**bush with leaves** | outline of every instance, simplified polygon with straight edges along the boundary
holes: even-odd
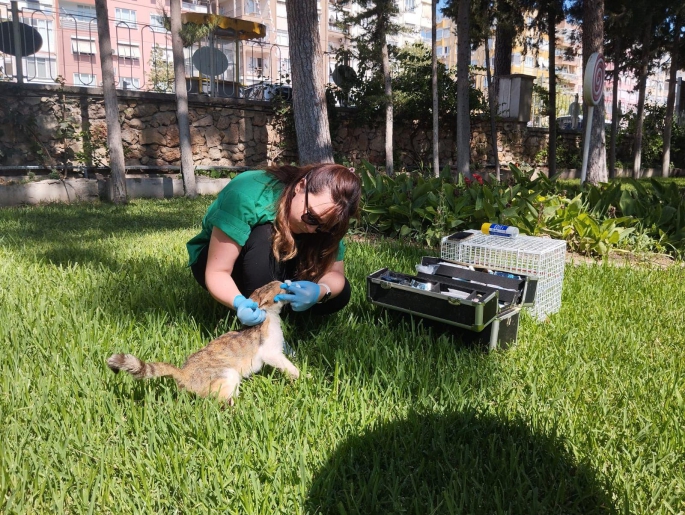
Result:
[[[645,167],[661,167],[663,150],[663,136],[665,128],[666,105],[646,104],[643,128],[642,151],[642,162]],[[620,129],[617,136],[617,160],[626,163],[632,163],[634,139],[637,119],[635,111],[631,111],[622,116]],[[677,168],[685,168],[685,127],[680,126],[674,119],[672,127],[671,146],[671,164]]]
[[[510,165],[511,177],[508,183],[497,183],[492,176],[487,180],[475,173],[472,180],[460,176],[455,180],[446,168],[438,178],[425,177],[419,173],[403,173],[391,178],[381,173],[370,163],[365,162],[359,168],[363,185],[362,227],[391,236],[416,241],[432,246],[437,245],[442,237],[459,230],[480,227],[481,223],[492,222],[516,226],[524,235],[546,235],[567,240],[570,250],[595,255],[607,255],[612,249],[637,247],[680,254],[685,250],[685,198],[674,182],[666,186],[652,179],[652,188],[645,188],[639,181],[616,182],[595,186],[588,184],[575,190],[572,198],[567,197],[568,191],[553,179]]]

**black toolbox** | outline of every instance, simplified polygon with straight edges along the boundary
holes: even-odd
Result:
[[[455,263],[432,257],[424,257],[416,275],[399,273],[383,268],[367,276],[367,298],[373,304],[393,310],[414,315],[454,327],[469,330],[462,333],[463,339],[483,344],[490,349],[507,346],[516,341],[520,309],[533,304],[537,282],[537,278],[510,274],[495,275],[484,270],[475,270],[467,265]]]

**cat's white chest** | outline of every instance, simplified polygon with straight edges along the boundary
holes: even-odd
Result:
[[[266,335],[258,351],[253,364],[253,371],[256,372],[260,369],[263,363],[273,361],[273,358],[283,354],[283,343],[284,339],[280,317],[276,314],[269,313],[267,316],[268,326]]]

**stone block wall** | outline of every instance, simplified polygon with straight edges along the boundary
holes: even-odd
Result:
[[[101,89],[25,84],[0,83],[0,95],[5,101],[0,104],[0,166],[43,165],[49,154],[54,164],[59,164],[59,156],[67,149],[77,152],[83,149],[82,138],[75,135],[60,138],[59,133],[67,124],[76,132],[88,132],[96,143],[94,153],[96,162],[79,164],[96,165],[97,161],[106,162],[106,151],[103,143],[106,132],[105,114]],[[291,162],[297,159],[295,143],[279,131],[271,104],[266,102],[189,95],[189,121],[194,160],[196,165],[223,167],[261,167],[274,162]],[[180,165],[179,135],[176,120],[174,96],[169,94],[129,91],[119,91],[119,110],[127,167],[162,167]],[[354,163],[364,159],[381,165],[385,160],[383,127],[355,128],[348,111],[341,110],[340,122],[332,137],[335,154]],[[525,161],[530,162],[547,141],[547,131],[527,128],[524,123],[498,122],[498,143],[500,163]],[[395,127],[394,144],[397,164],[412,169],[423,163],[427,167],[432,161],[432,133],[411,125]],[[490,128],[486,120],[472,123],[471,159],[476,169],[491,160]],[[442,128],[440,136],[440,166],[456,164],[453,128]]]

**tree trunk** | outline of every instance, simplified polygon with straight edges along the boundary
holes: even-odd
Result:
[[[432,20],[432,63],[431,74],[432,96],[433,101],[432,106],[433,111],[432,116],[432,142],[433,164],[433,175],[438,178],[440,174],[439,161],[439,127],[438,78],[437,53],[436,35],[437,13],[437,4],[438,0],[432,0],[431,4]]]
[[[602,99],[594,109],[591,132],[587,168],[587,181],[596,185],[601,182],[607,182],[608,178],[606,162],[606,149],[604,121],[605,117],[605,107]],[[589,56],[596,52],[603,53],[604,25],[603,21],[604,13],[604,0],[584,1],[583,14],[583,70],[585,70]],[[584,120],[588,121],[587,112],[587,106],[585,106],[585,113]]]
[[[333,154],[327,110],[323,71],[324,67],[318,25],[317,0],[312,0],[286,1],[286,10],[290,37],[289,41],[293,94],[293,108],[299,160],[300,165],[315,163],[333,162]]]
[[[672,130],[675,100],[675,94],[677,77],[677,73],[679,66],[679,56],[680,34],[682,23],[680,16],[677,14],[674,24],[674,39],[671,51],[671,61],[669,75],[669,84],[663,141],[662,174],[663,177],[668,177],[670,169],[670,154]]]
[[[381,31],[381,39],[382,43],[381,47],[382,59],[382,71],[384,78],[385,114],[385,140],[386,174],[390,176],[394,175],[393,150],[393,118],[392,83],[388,47],[386,39],[385,31]]]
[[[618,92],[619,78],[621,70],[620,65],[622,58],[622,40],[620,36],[616,39],[615,46],[614,69],[612,88],[612,113],[611,136],[609,163],[609,177],[612,178],[616,177],[616,141],[620,114],[618,108]]]
[[[458,41],[457,78],[457,125],[456,132],[457,154],[457,173],[469,177],[470,149],[470,123],[469,100],[469,68],[470,62],[469,13],[469,0],[459,0],[458,9],[457,31]]]
[[[556,137],[557,133],[556,128],[556,57],[556,10],[554,6],[554,1],[549,6],[548,17],[549,62],[549,130],[548,153],[548,176],[551,177],[556,174]]]
[[[114,78],[114,70],[113,66],[108,13],[106,0],[96,0],[95,4],[96,12],[101,65],[103,82],[103,89],[107,130],[107,142],[109,149],[110,173],[110,187],[109,196],[114,203],[118,204],[127,202],[125,171],[125,160],[121,134],[121,128],[119,120],[119,113],[118,102]]]
[[[179,140],[181,156],[181,167],[185,196],[192,198],[197,197],[197,190],[194,169],[193,155],[190,137],[188,110],[188,97],[186,84],[185,63],[183,51],[183,44],[180,34],[182,25],[181,16],[181,0],[170,0],[170,23],[174,69],[174,78],[177,109],[176,113],[179,132]]]
[[[649,49],[651,42],[651,16],[649,16],[646,25],[642,43],[642,53],[640,63],[640,68],[638,88],[638,102],[636,116],[636,125],[634,143],[633,179],[639,178],[641,169],[641,150],[643,133],[644,117],[644,109],[646,93],[646,85],[649,71],[650,53]]]
[[[495,166],[495,175],[498,183],[500,180],[500,167],[498,153],[498,139],[496,125],[496,106],[497,100],[495,97],[495,88],[492,79],[490,64],[489,38],[489,34],[486,34],[484,45],[485,50],[486,68],[486,74],[488,85],[488,99],[490,115],[491,136],[493,156],[493,162]]]

